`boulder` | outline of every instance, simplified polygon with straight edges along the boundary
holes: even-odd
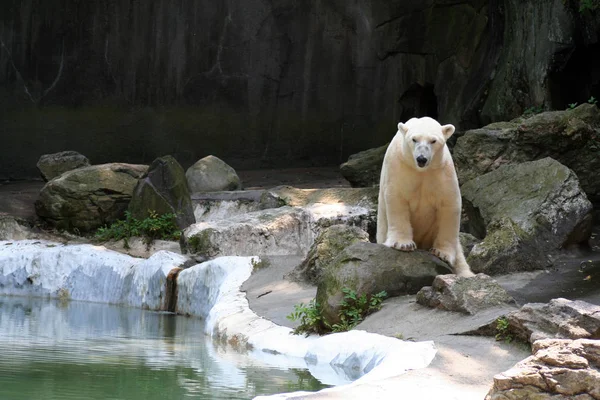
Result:
[[[314,241],[314,236],[311,226],[311,216],[302,209],[285,206],[278,208],[262,210],[239,215],[225,219],[206,221],[194,224],[184,230],[182,237],[182,249],[190,253],[206,257],[223,256],[286,255],[305,255]]]
[[[76,151],[64,151],[62,152],[42,155],[36,165],[45,181],[49,181],[59,176],[65,172],[84,167],[90,166],[89,159]]]
[[[118,163],[91,166],[69,171],[50,181],[42,188],[38,199],[35,203],[36,214],[51,226],[61,229],[84,232],[88,232],[105,225],[110,224],[123,217],[131,199],[133,191],[139,178],[143,176],[148,169],[147,165],[138,165]]]
[[[344,178],[349,181],[352,187],[368,187],[379,184],[383,160],[388,146],[388,144],[383,146],[367,150],[351,155],[348,161],[340,165],[340,171]]]
[[[506,316],[509,326],[508,330],[512,336],[525,342],[534,343],[536,340],[550,338],[575,339],[600,339],[600,306],[577,300],[573,301],[562,298],[553,299],[548,303],[530,303],[523,306],[520,310],[510,313]]]
[[[0,212],[0,240],[21,240],[32,239],[37,236],[33,231],[30,223],[23,219],[6,214]]]
[[[459,232],[459,240],[465,257],[468,257],[473,247],[477,244],[481,242],[481,239],[476,238],[475,236],[468,233],[463,232]]]
[[[592,218],[592,205],[581,188],[575,174],[568,168],[549,157],[537,161],[505,166],[465,183],[461,188],[464,207],[467,215],[466,230],[484,240],[474,246],[467,260],[474,272],[483,272],[490,275],[509,272],[544,268],[550,264],[549,256],[565,247],[586,241],[591,234]]]
[[[467,278],[458,276],[453,274],[441,275],[435,277],[432,286],[423,287],[417,294],[416,299],[419,304],[430,307],[450,311],[455,311],[473,315],[481,310],[495,307],[507,304],[515,304],[514,299],[494,280],[484,274],[477,274],[476,276]]]
[[[303,262],[287,275],[286,278],[294,280],[300,280],[309,282],[313,284],[318,284],[323,271],[335,258],[339,253],[352,244],[358,242],[369,242],[369,235],[363,230],[354,226],[339,224],[323,229],[315,240]]]
[[[225,191],[240,190],[242,187],[240,179],[234,169],[217,157],[211,155],[201,159],[188,168],[185,174],[188,182],[189,188],[192,193],[201,192]]]
[[[574,109],[541,113],[528,118],[521,118],[511,122],[495,123],[482,128],[468,131],[458,139],[454,149],[453,157],[456,163],[459,180],[463,183],[508,164],[515,164],[550,157],[572,169],[578,177],[583,189],[593,203],[600,204],[600,182],[595,175],[600,168],[600,158],[598,154],[600,147],[600,111],[595,105],[584,104]]]
[[[547,339],[536,341],[533,345],[532,350],[533,354],[508,371],[494,376],[494,384],[485,399],[490,400],[532,399],[541,400],[587,400],[600,399],[600,342],[596,340],[581,339],[576,340]]]
[[[404,294],[415,294],[423,287],[431,284],[437,275],[451,273],[450,267],[429,253],[424,251],[402,252],[379,244],[358,242],[346,248],[330,263],[325,267],[318,285],[316,300],[321,305],[324,319],[331,324],[340,322],[338,314],[343,296],[342,289],[347,288],[353,290],[359,295],[365,294],[369,296],[385,290],[389,296],[396,296]]]
[[[151,211],[155,212],[160,215],[170,213],[175,215],[176,222],[179,228],[183,229],[196,222],[194,215],[189,189],[183,168],[172,156],[165,156],[156,159],[151,163],[146,174],[139,180],[134,190],[129,207],[129,211],[133,217],[142,220],[149,217]]]

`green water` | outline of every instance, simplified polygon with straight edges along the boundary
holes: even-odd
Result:
[[[300,390],[316,390],[325,387],[305,369],[280,369],[269,367],[252,357],[212,343],[203,333],[202,320],[135,309],[96,304],[72,302],[64,303],[32,299],[0,298],[0,400],[100,399],[104,400],[171,399],[250,399],[258,395]]]

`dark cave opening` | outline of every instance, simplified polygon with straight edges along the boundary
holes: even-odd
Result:
[[[417,83],[414,83],[403,93],[399,100],[400,108],[400,121],[405,122],[411,118],[427,116],[436,119],[438,118],[438,105],[437,98],[434,91],[434,86],[430,84],[421,85]]]
[[[567,61],[562,66],[558,66],[554,71],[549,74],[549,83],[551,107],[553,109],[559,110],[568,108],[570,104],[580,104],[585,103],[593,97],[597,100],[600,99],[600,43],[587,46],[578,46],[570,55],[556,54],[555,56],[557,60],[567,58]]]

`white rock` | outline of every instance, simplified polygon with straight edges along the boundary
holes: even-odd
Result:
[[[108,250],[102,246],[82,245],[66,245],[43,241],[16,241],[14,242],[0,242],[0,294],[57,298],[61,297],[77,300],[117,304],[159,310],[165,295],[165,284],[168,273],[174,268],[185,262],[186,258],[180,255],[161,251],[146,260],[135,258]]]
[[[300,208],[286,207],[262,210],[239,215],[227,219],[207,221],[193,224],[184,231],[184,236],[188,246],[190,252],[205,252],[210,256],[220,255],[225,256],[282,255],[305,255],[314,240],[314,234],[311,228],[311,216]],[[201,251],[194,244],[194,236],[201,238]]]
[[[290,368],[308,368],[315,377],[325,384],[344,384],[360,376],[352,385],[358,385],[399,375],[407,370],[426,367],[437,353],[432,342],[408,342],[362,331],[345,332],[322,337],[312,336],[307,338],[290,334],[290,328],[280,326],[260,317],[250,310],[245,294],[240,291],[241,285],[252,273],[254,257],[221,257],[181,271],[178,278],[177,312],[204,318],[206,333],[219,341],[224,340],[233,345],[250,348],[252,356],[261,363]],[[164,297],[166,277],[171,270],[186,261],[184,256],[162,251],[145,260],[117,253],[101,247],[86,245],[65,246],[49,242],[22,241],[18,242],[0,242],[0,294],[46,297],[59,297],[67,295],[72,299],[125,305],[158,310]],[[325,390],[348,390],[347,385]],[[277,397],[295,396],[291,394]]]
[[[250,310],[244,293],[239,291],[240,286],[250,276],[252,269],[252,258],[232,257],[223,257],[194,266],[181,272],[178,278],[178,293],[177,312],[199,316],[206,319],[205,329],[207,334],[219,339],[223,339],[234,345],[248,345],[256,356],[267,362],[271,361],[280,363],[284,360],[285,365],[302,367],[302,360],[316,378],[326,384],[343,384],[361,376],[354,384],[360,384],[399,375],[410,369],[424,368],[431,362],[436,352],[433,342],[405,342],[397,339],[360,331],[344,332],[321,337],[315,336],[304,337],[291,334],[290,328],[280,326],[260,317]],[[268,354],[278,356],[264,356]]]

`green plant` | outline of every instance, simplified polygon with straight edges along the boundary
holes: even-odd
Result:
[[[505,342],[509,343],[514,339],[510,333],[509,329],[510,325],[508,319],[503,316],[496,319],[496,333],[495,338],[498,342],[504,340]]]
[[[96,239],[101,241],[116,240],[124,239],[124,247],[129,248],[128,240],[132,237],[141,236],[146,244],[149,245],[156,239],[169,240],[178,240],[181,234],[176,222],[175,215],[170,213],[159,215],[154,211],[150,210],[147,218],[140,220],[134,218],[127,210],[125,213],[125,220],[118,220],[109,227],[102,227],[98,229],[95,235]]]
[[[594,96],[592,96],[588,99],[587,103],[594,105],[595,105],[599,102],[598,101]]]
[[[600,7],[600,0],[580,0],[579,3],[579,12],[584,13],[582,12],[589,11],[595,11],[599,9]]]
[[[382,301],[387,297],[387,293],[383,291],[371,296],[364,294],[359,296],[355,291],[347,288],[343,288],[344,298],[341,303],[339,312],[340,322],[335,324],[331,325],[325,321],[322,315],[322,310],[318,302],[314,299],[307,304],[301,303],[294,306],[294,312],[287,316],[286,318],[292,321],[300,321],[300,325],[294,329],[293,334],[299,334],[304,333],[307,335],[311,333],[323,334],[331,332],[342,332],[351,330],[362,321],[368,315],[380,309]]]
[[[578,103],[576,102],[574,103],[572,103],[568,104],[568,109],[573,109],[577,107]]]
[[[257,271],[266,268],[270,267],[270,260],[256,257],[251,259],[251,264],[253,268],[253,271]]]
[[[320,304],[314,299],[307,304],[301,303],[294,306],[294,312],[285,317],[292,321],[300,321],[300,324],[294,329],[292,333],[298,335],[303,333],[307,336],[311,333],[323,334],[327,332],[327,326],[324,324]]]
[[[542,107],[543,106],[533,106],[526,109],[525,109],[522,115],[525,117],[529,117],[540,113],[544,111]]]
[[[385,290],[371,296],[367,296],[366,294],[359,295],[353,290],[347,288],[343,288],[344,298],[341,304],[339,315],[340,319],[340,323],[335,324],[331,327],[333,332],[340,332],[350,330],[360,323],[368,315],[380,309],[381,309],[381,304],[387,295]]]

